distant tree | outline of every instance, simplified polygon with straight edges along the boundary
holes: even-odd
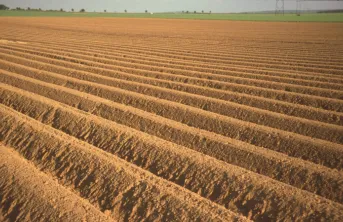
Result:
[[[72,7],[71,11],[74,12],[74,9]]]
[[[202,13],[204,13],[204,10],[202,10]]]
[[[0,10],[8,10],[10,8],[2,4],[0,4]]]
[[[40,8],[37,10],[42,11],[42,9]]]
[[[148,10],[145,10],[145,13],[148,13]]]
[[[62,7],[60,10],[62,13],[64,11]]]
[[[104,10],[104,13],[108,12],[106,11],[108,10]]]
[[[211,14],[213,12],[210,11],[209,13]]]
[[[184,13],[184,11],[181,12]]]
[[[85,12],[85,9],[81,9],[80,12],[83,12],[81,13]]]
[[[127,10],[125,8],[124,12],[127,13]]]
[[[187,15],[189,12],[190,11],[186,11]]]
[[[30,8],[29,6],[27,9],[28,11],[32,9]]]
[[[198,12],[194,11],[194,15],[195,14]]]

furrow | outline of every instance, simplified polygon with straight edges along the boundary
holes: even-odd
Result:
[[[142,65],[135,63],[117,61],[106,59],[102,59],[95,57],[71,53],[67,53],[67,50],[60,51],[51,49],[47,50],[40,48],[39,51],[27,49],[21,45],[21,48],[4,46],[4,48],[11,49],[15,49],[19,51],[27,52],[36,55],[52,58],[80,63],[89,66],[96,66],[104,68],[108,65],[113,67],[119,67],[116,69],[130,69],[134,72],[136,70],[156,72],[164,72],[170,74],[174,74],[188,77],[192,77],[204,79],[208,81],[212,80],[217,82],[217,85],[228,83],[232,83],[244,86],[254,86],[259,88],[263,88],[278,90],[285,92],[293,92],[299,94],[314,95],[316,96],[330,98],[343,100],[343,92],[338,90],[333,90],[304,86],[299,86],[291,84],[279,83],[263,80],[250,79],[238,77],[231,77],[224,75],[211,74],[196,72],[195,71],[189,72],[184,70],[167,68],[158,66],[146,65]]]
[[[56,103],[48,115],[44,114],[48,120],[44,123],[69,133],[73,136],[77,135],[98,144],[97,147],[115,152],[116,150],[127,153],[127,161],[132,160],[136,165],[140,163],[155,170],[161,174],[165,173],[171,177],[176,177],[179,182],[189,189],[196,190],[202,195],[234,211],[247,215],[256,221],[273,220],[311,219],[320,220],[324,218],[332,220],[338,220],[342,218],[343,206],[307,192],[292,187],[228,164],[224,164],[206,156],[202,156],[169,143],[138,132],[99,120],[92,116],[86,115],[59,105]],[[164,217],[167,212],[178,219],[198,219],[200,214],[203,221],[216,218],[238,218],[230,212],[210,203],[196,195],[165,181],[160,179],[113,156],[102,152],[86,144],[76,144],[73,139],[66,135],[60,135],[49,127],[38,127],[36,122],[1,106],[2,120],[6,125],[0,130],[4,136],[3,142],[14,147],[26,157],[38,162],[46,162],[60,160],[62,166],[57,176],[70,175],[81,175],[84,179],[78,182],[73,182],[74,186],[80,184],[87,187],[87,182],[99,180],[95,185],[100,186],[101,182],[106,183],[105,190],[108,202],[106,208],[117,209],[119,204],[122,209],[135,208],[131,205],[145,204],[139,207],[148,207],[149,219],[159,216],[159,219],[172,219]],[[159,151],[155,153],[151,151],[147,145],[143,145],[139,137],[144,141],[159,147]],[[20,142],[23,140],[40,147],[40,151],[27,149],[27,143]],[[141,219],[146,217],[138,214],[134,219]],[[52,147],[45,154],[44,146]],[[45,169],[54,170],[48,167],[51,163],[45,163]],[[77,123],[67,124],[73,120],[78,120]],[[51,156],[56,155],[52,158],[42,158],[42,156]],[[19,135],[15,139],[11,136],[15,133]],[[136,153],[135,150],[141,148],[140,152]],[[162,160],[159,155],[166,155]],[[64,174],[63,169],[69,169]],[[77,115],[76,119],[70,115]],[[116,213],[125,213],[116,210]],[[170,173],[173,169],[178,171]],[[49,140],[43,139],[49,136]],[[149,158],[143,158],[145,154]],[[144,180],[138,180],[144,176]],[[112,187],[118,189],[112,191]],[[107,135],[112,135],[110,139]],[[67,145],[65,141],[70,141]],[[144,197],[144,202],[140,199]],[[59,144],[54,146],[50,144]]]
[[[130,127],[192,149],[228,163],[233,164],[297,187],[309,191],[338,202],[343,203],[343,187],[342,174],[314,164],[296,159],[265,149],[261,147],[257,147],[208,132],[190,127],[167,119],[152,115],[148,113],[87,94],[50,84],[37,84],[35,88],[40,90],[33,90],[36,94],[29,95],[27,91],[23,91],[18,88],[14,88],[7,85],[0,84],[0,100],[2,104],[13,107],[23,113],[24,108],[20,108],[19,105],[24,99],[31,107],[41,107],[41,105],[37,100],[38,94],[73,107],[77,107],[78,109],[98,116]],[[30,109],[30,113],[39,113],[44,112]],[[30,115],[35,118],[44,120],[47,117],[39,118],[38,116]],[[52,110],[53,106],[47,106],[45,110]],[[302,178],[307,178],[305,182]],[[337,195],[337,193],[342,193],[342,195]]]
[[[38,18],[0,17],[0,221],[248,221],[343,221],[343,31],[341,23],[282,23],[194,20],[107,18]]]
[[[297,60],[289,61],[287,59],[283,60],[275,61],[275,58],[263,59],[257,56],[241,56],[243,55],[233,57],[232,53],[229,55],[221,56],[213,58],[213,59],[220,60],[230,61],[229,64],[231,65],[240,65],[240,61],[242,63],[258,63],[262,65],[260,66],[264,66],[261,64],[271,64],[276,65],[274,64],[290,65],[290,64],[295,67],[307,68],[311,67],[312,68],[318,69],[325,68],[323,69],[341,70],[343,67],[341,64],[332,65],[309,62],[311,63],[304,63]],[[176,51],[175,54],[180,54],[184,55],[186,53],[182,51]],[[83,48],[82,45],[78,45],[81,47],[78,47],[78,51]],[[50,47],[55,47],[58,45],[50,45],[49,43]],[[209,58],[209,57],[208,53],[204,58]],[[46,45],[40,45],[40,47],[46,47]],[[230,64],[230,62],[235,62],[232,64]],[[74,47],[78,46],[77,43]],[[63,48],[67,45],[65,45],[61,48]],[[70,49],[69,45],[67,49]],[[123,52],[126,52],[123,50],[122,48]],[[265,66],[268,67],[268,65]],[[199,56],[202,57],[204,56]]]
[[[115,221],[101,212],[89,203],[59,184],[49,176],[39,171],[35,166],[24,159],[11,149],[0,144],[0,213],[4,217],[0,221]]]
[[[319,68],[305,67],[293,66],[293,64],[279,64],[261,63],[255,62],[237,61],[226,59],[212,58],[208,58],[208,56],[204,55],[203,56],[196,54],[198,55],[186,55],[184,54],[180,55],[180,51],[176,51],[176,53],[172,54],[168,54],[168,58],[172,58],[183,59],[201,62],[209,63],[214,64],[237,65],[241,65],[257,67],[262,67],[272,69],[283,70],[281,69],[294,70],[308,72],[318,71],[320,73],[328,74],[333,75],[331,74],[338,75],[342,75],[343,72],[338,67],[337,69]],[[150,50],[150,52],[154,52],[153,51],[150,45],[149,47],[139,47],[142,49]],[[167,50],[159,49],[162,53],[166,51]],[[127,48],[124,46],[118,46],[121,48]]]
[[[216,89],[225,90],[257,96],[267,98],[279,100],[296,104],[304,105],[322,109],[340,112],[343,112],[343,101],[338,99],[334,99],[296,93],[279,90],[269,89],[258,87],[225,82],[213,80],[206,80],[198,78],[191,77],[187,77],[169,73],[154,72],[145,70],[141,70],[132,68],[127,68],[119,67],[92,62],[86,61],[81,61],[78,59],[73,58],[67,59],[66,57],[54,56],[52,58],[59,60],[72,62],[79,65],[81,70],[83,66],[93,67],[93,66],[110,69],[118,71],[122,71],[131,74],[141,75],[160,79],[181,82],[189,84],[212,88]],[[1,53],[1,58],[6,58],[7,55]],[[10,53],[11,53],[11,50],[5,50]]]
[[[194,60],[211,63],[218,63],[227,64],[227,60],[229,60],[232,55],[230,50],[230,54],[219,54],[221,55],[215,57],[211,57],[211,53],[206,51],[206,52],[202,54],[198,52],[194,52],[192,51],[196,50],[194,46],[193,47],[189,47],[188,50],[180,49],[175,50],[175,49],[169,50],[171,49],[162,49],[166,47],[160,46],[154,46],[157,48],[153,50],[151,46],[145,46],[138,48],[141,50],[149,50],[156,53],[157,56],[159,52],[160,54],[158,55],[165,55],[165,52],[169,52],[168,53],[172,52],[171,56],[177,58],[176,56],[180,54],[183,54],[179,58],[185,59]],[[121,48],[129,50],[133,47],[131,46],[122,46]],[[258,54],[251,58],[253,58],[259,60],[259,56]],[[255,60],[249,60],[252,62],[245,64],[257,63],[253,61]],[[282,66],[286,66],[279,63],[273,63],[275,64],[279,64]],[[244,45],[245,50],[247,49],[247,45]],[[278,58],[277,56],[281,55],[276,53],[276,58]],[[307,71],[304,66],[304,68],[302,71]],[[293,62],[289,62],[288,64],[294,64]],[[294,49],[290,49],[290,51],[294,51]],[[200,56],[201,60],[197,60]],[[271,61],[269,58],[268,60],[264,60],[267,61]],[[251,49],[249,46],[249,51],[251,51]],[[259,53],[261,53],[261,50],[259,50]],[[270,52],[266,50],[265,50],[265,52]],[[238,62],[233,64],[239,64]],[[237,58],[242,58],[241,56]],[[217,61],[218,62],[213,62],[213,61]],[[283,62],[286,60],[282,60]],[[332,73],[327,73],[330,74]]]
[[[177,103],[163,100],[120,89],[80,80],[51,73],[44,72],[40,73],[26,71],[25,75],[32,77],[30,78],[20,75],[5,71],[1,71],[0,80],[4,83],[17,87],[29,90],[26,82],[31,81],[38,81],[31,78],[34,78],[58,85],[95,95],[115,102],[124,104],[138,108],[185,124],[194,127],[199,128],[250,143],[254,145],[263,147],[307,160],[333,168],[342,169],[343,163],[343,150],[341,145],[317,139],[307,137],[255,124],[245,122],[194,108]]]
[[[210,48],[206,48],[206,52],[199,51],[193,47],[192,51],[179,48],[179,49],[168,48],[164,45],[154,45],[155,49],[149,46],[150,51],[157,53],[161,53],[172,52],[176,54],[180,53],[194,56],[194,54],[199,55],[206,58],[212,58],[214,59],[219,58],[223,58],[227,59],[229,57],[243,59],[241,58],[256,59],[267,61],[273,60],[276,61],[284,62],[288,61],[294,63],[301,63],[310,64],[314,62],[321,65],[340,65],[340,60],[335,62],[335,60],[329,63],[325,63],[321,60],[316,59],[307,57],[304,57],[298,60],[292,58],[288,58],[280,57],[283,55],[277,54],[267,54],[261,55],[260,53],[256,55],[256,52],[252,51],[248,55],[242,52],[242,50],[237,50],[238,45],[236,43],[234,50],[230,50],[230,54],[223,52],[219,54],[217,49],[216,53],[211,52]],[[30,36],[31,38],[35,37],[34,33],[30,29],[30,34],[26,32],[21,34],[24,36]],[[130,45],[116,44],[112,44],[111,47],[130,47]],[[76,40],[72,34],[68,40],[69,43],[72,40]],[[129,48],[125,48],[125,50],[134,50],[139,48]],[[16,36],[19,37],[21,33],[16,32]],[[146,51],[146,47],[140,49],[143,51]],[[39,38],[39,40],[44,40],[46,39]],[[7,33],[11,33],[8,30]],[[232,45],[228,46],[232,48]],[[246,44],[243,46],[246,47]],[[210,46],[213,47],[214,45]],[[77,43],[77,41],[74,42]]]
[[[102,49],[107,50],[111,49],[112,50],[120,49],[123,44],[117,45],[112,44],[110,45],[107,44],[106,46],[102,45],[94,45],[94,43],[91,47],[101,48]],[[79,39],[76,39],[72,36],[71,35],[68,39],[70,43],[72,40],[77,42],[76,45],[82,43],[82,45],[86,45],[89,44],[89,41],[83,41]],[[47,44],[46,40],[38,39],[35,41],[31,40],[33,39],[31,38],[30,42],[35,42]],[[144,49],[141,49],[141,51],[134,52],[137,53],[145,52],[148,50]],[[125,48],[121,50],[130,51],[131,51],[130,48]],[[150,52],[149,55],[153,54],[154,56],[155,54],[154,52],[148,51]],[[329,74],[324,74],[318,73],[318,75],[322,75],[325,76]],[[63,42],[61,43],[65,44],[64,38],[60,40]],[[162,56],[163,58],[163,55],[156,54],[156,55],[157,56]],[[206,65],[213,65],[210,63],[206,63]],[[204,64],[203,60],[202,62],[198,64]],[[187,61],[190,61],[195,62],[191,59]],[[311,76],[311,73],[306,74],[310,76]],[[185,58],[184,58],[180,61],[185,60]],[[229,66],[231,67],[235,66],[233,65]],[[255,67],[255,71],[256,69],[258,67]],[[55,38],[56,40],[56,36],[54,36]],[[322,57],[321,57],[322,59],[324,58]],[[332,58],[329,59],[332,60]],[[7,38],[9,38],[8,36]],[[51,38],[50,36],[49,38]],[[175,59],[174,57],[173,59]],[[224,65],[223,63],[222,65]],[[114,47],[116,48],[113,48]]]
[[[161,52],[156,52],[150,44],[149,47],[139,48],[137,46],[129,45],[122,43],[121,44],[115,43],[107,44],[103,42],[96,41],[96,45],[92,44],[91,46],[90,42],[84,41],[79,38],[75,38],[75,36],[71,35],[68,38],[68,43],[73,43],[73,46],[79,45],[82,46],[86,46],[90,48],[102,49],[104,51],[121,50],[127,52],[137,53],[142,54],[155,55],[158,57],[163,57],[168,56],[167,52],[170,53],[172,49],[166,48]],[[323,59],[328,59],[322,56],[320,60],[309,56],[303,57],[299,57],[299,55],[295,55],[291,61],[287,55],[282,56],[280,53],[271,53],[269,50],[267,59],[278,59],[283,62],[288,61],[292,62],[295,61],[300,61],[305,63],[309,63],[324,64]],[[243,55],[247,56],[247,53],[243,51],[247,51],[247,46],[246,44],[237,51],[237,45],[229,50],[231,54],[219,54],[226,57],[226,56],[235,54],[239,51],[240,56]],[[261,50],[256,52],[249,46],[249,56],[253,58],[259,57],[257,58],[265,57],[267,53],[261,54]],[[175,50],[173,55],[182,53],[183,54],[187,54],[196,50],[194,47],[190,50],[181,49]],[[343,61],[330,57],[330,61],[325,62],[325,64],[335,65],[339,65]],[[206,48],[206,52],[200,51],[196,51],[196,55],[202,54],[206,54],[206,58],[212,53]],[[39,38],[34,41],[37,42],[46,44],[50,44],[48,40],[43,38]],[[55,36],[54,43],[67,43],[61,38]],[[159,46],[159,49],[166,47],[164,45]],[[31,36],[31,40],[35,39],[35,35]],[[25,32],[24,36],[28,36]],[[294,59],[295,56],[298,60]]]
[[[174,54],[173,55],[182,53],[194,57],[195,55],[202,58],[210,58],[215,60],[222,59],[226,59],[231,56],[232,57],[234,52],[229,54],[226,51],[226,54],[218,54],[213,57],[211,55],[214,53],[211,53],[209,49],[206,49],[206,52],[198,51],[192,46],[187,50],[185,50],[185,45],[181,48],[166,48],[165,44],[163,45],[154,45],[153,48],[151,44],[150,43],[149,47],[145,46],[140,46],[139,48],[143,50],[150,50],[151,52],[164,53],[167,51],[169,52],[173,52]],[[128,45],[124,45],[122,44],[118,46],[125,47],[129,47],[128,49],[132,47],[133,46]],[[247,56],[246,55],[246,54],[240,54],[238,58],[239,58],[243,55]],[[71,35],[71,37],[75,37],[75,35]],[[235,45],[236,49],[239,45]],[[263,49],[260,47],[259,46],[259,50]],[[268,49],[267,47],[262,48],[264,49]],[[295,50],[293,49],[289,49],[293,51]],[[304,57],[307,59],[310,57]],[[243,46],[246,47],[246,44]],[[241,51],[237,51],[239,52],[241,53]],[[277,54],[278,56],[281,54]],[[224,46],[220,47],[223,48],[223,47]],[[296,61],[300,62],[297,60],[296,60]],[[299,52],[299,47],[298,50]]]
[[[197,51],[192,55],[205,55],[204,57],[209,58],[207,57],[214,58],[222,58],[227,60],[238,59],[236,60],[246,59],[249,61],[258,61],[280,63],[288,64],[311,65],[318,65],[321,67],[343,68],[340,62],[330,62],[326,63],[321,60],[304,60],[304,58],[297,59],[284,57],[280,57],[280,54],[278,55],[269,56],[251,53],[249,54],[243,53],[239,51],[230,50],[230,54],[219,54],[215,57],[211,57],[211,52],[203,52]],[[118,47],[116,48],[112,48],[107,52],[116,51],[124,53],[128,51],[135,50],[135,49],[126,48],[122,49],[123,44],[113,44],[112,47]],[[188,54],[190,50],[183,50],[180,49],[171,51],[175,54]],[[143,48],[134,52],[134,54],[139,53],[145,54],[149,55],[147,48]],[[77,49],[83,48],[84,44],[78,44],[78,42],[73,42],[73,47],[78,46]],[[167,52],[172,52],[168,49],[162,49],[164,53]],[[155,54],[159,57],[163,57],[165,55],[162,53],[160,54]],[[93,45],[94,49],[97,47],[104,45]],[[51,45],[49,42],[44,43]],[[163,47],[159,47],[160,50]],[[194,47],[193,50],[197,50]],[[71,43],[72,41],[67,42]],[[151,50],[151,47],[148,48]],[[64,45],[67,46],[68,44]],[[89,45],[88,48],[89,50]]]
[[[226,220],[241,221],[245,219],[180,187],[154,176],[154,175],[86,143],[82,143],[69,136],[37,122],[5,107],[0,105],[1,131],[1,141],[5,144],[12,147],[27,159],[35,163],[45,172],[50,174],[58,179],[60,183],[70,188],[115,219],[119,221],[138,220],[153,220],[194,221],[198,220],[207,221],[222,221]],[[57,109],[51,110],[51,120],[53,125],[64,124],[59,122],[64,116]],[[92,131],[92,125],[84,126],[85,130]],[[66,123],[72,120],[68,119]],[[146,210],[137,210],[142,208]]]
[[[130,74],[124,72],[116,71],[94,67],[83,66],[70,62],[51,59],[38,56],[33,57],[27,54],[10,52],[11,55],[15,55],[17,57],[10,57],[12,56],[2,54],[2,59],[5,59],[9,61],[16,61],[17,64],[21,64],[39,69],[41,70],[52,71],[59,73],[70,75],[72,73],[82,70],[91,73],[96,73],[102,76],[125,80],[152,85],[204,96],[205,96],[239,104],[250,106],[270,111],[303,118],[338,125],[343,125],[343,117],[340,113],[326,111],[289,103],[244,94],[198,86],[164,80],[153,78]],[[22,58],[33,59],[33,60],[26,60]],[[39,61],[35,63],[32,61]]]
[[[229,102],[225,102],[221,100],[210,98],[203,96],[198,96],[187,93],[162,88],[123,80],[119,80],[107,77],[103,77],[96,74],[80,72],[76,70],[64,70],[57,73],[70,77],[118,88],[167,100],[187,105],[226,116],[250,122],[275,128],[321,139],[337,143],[342,143],[343,127],[317,122],[275,113]],[[22,66],[21,69],[14,71],[18,73],[29,72],[31,71],[24,71]],[[12,66],[8,66],[7,69],[15,70]],[[6,68],[3,65],[2,68]],[[31,72],[35,72],[32,69]]]
[[[49,48],[45,48],[47,44],[40,44],[36,45],[30,44],[28,48],[30,49],[39,47],[41,49],[43,48],[57,50],[62,50],[65,52],[77,53],[80,54],[95,57],[100,59],[104,58],[105,59],[115,60],[133,63],[137,64],[150,65],[175,69],[201,72],[202,73],[207,73],[238,77],[249,79],[265,80],[273,82],[280,82],[288,84],[299,85],[322,88],[326,89],[339,90],[343,90],[342,84],[338,84],[333,80],[330,82],[323,83],[322,80],[325,78],[320,78],[321,82],[315,79],[310,81],[296,78],[285,78],[285,75],[274,77],[269,75],[259,74],[255,74],[255,70],[251,69],[235,69],[230,67],[231,70],[221,70],[216,67],[210,68],[202,68],[197,64],[181,63],[183,62],[166,61],[162,59],[157,59],[146,56],[143,58],[134,54],[128,54],[124,51],[118,51],[118,53],[114,53],[115,51],[114,49],[107,53],[103,51],[89,49],[89,47],[78,47],[75,44],[71,45],[64,44],[59,46],[59,44],[51,43],[51,46],[49,43]],[[343,79],[338,79],[338,81],[343,83]],[[77,50],[73,49],[72,48],[76,47],[77,47]],[[66,45],[69,48],[65,48]],[[327,81],[331,81],[329,80],[326,78]]]

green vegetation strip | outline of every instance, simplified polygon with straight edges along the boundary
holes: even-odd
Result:
[[[213,13],[211,14],[205,13],[188,13],[190,14],[182,13],[156,13],[152,14],[148,13],[110,13],[88,12],[81,13],[79,12],[56,12],[34,11],[14,11],[2,10],[0,13],[0,17],[5,17],[7,16],[11,17],[15,16],[34,17],[97,17],[120,18],[154,18],[177,19],[192,19],[215,20],[222,20],[245,21],[275,21],[298,22],[343,22],[343,13],[320,13],[304,14],[297,16],[294,14],[277,15],[271,14],[222,14]]]

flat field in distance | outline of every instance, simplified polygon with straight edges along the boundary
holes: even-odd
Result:
[[[117,13],[87,12],[83,13],[75,12],[62,12],[28,11],[0,11],[0,16],[8,16],[41,17],[92,17],[115,18],[147,18],[182,19],[189,19],[212,20],[221,20],[244,21],[270,21],[305,22],[343,22],[343,13],[304,13],[300,16],[296,16],[295,14],[275,15],[274,14],[242,13],[211,13],[213,14],[197,12],[195,15],[193,12],[187,13],[154,13],[153,14],[147,13]]]
[[[313,23],[257,22],[169,19],[31,17],[0,17],[0,220],[37,221],[295,221],[343,221],[343,23]]]

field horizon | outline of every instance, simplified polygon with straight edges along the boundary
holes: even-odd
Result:
[[[77,17],[100,18],[149,18],[172,19],[183,19],[206,20],[219,20],[242,21],[259,21],[282,22],[343,22],[343,13],[305,13],[298,16],[293,13],[288,13],[276,15],[271,13],[266,14],[254,13],[202,13],[200,12],[195,14],[193,13],[159,13],[159,12],[151,14],[149,13],[128,13],[96,12],[70,12],[48,11],[27,11],[23,10],[19,11],[13,10],[2,10],[0,13],[0,17]]]

